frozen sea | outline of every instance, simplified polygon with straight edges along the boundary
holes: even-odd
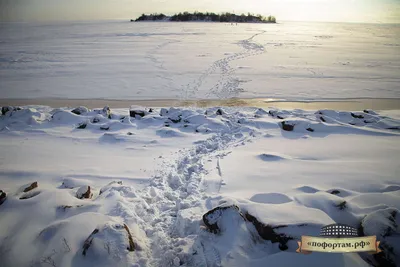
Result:
[[[28,23],[0,23],[0,99],[24,99],[37,98],[145,100],[152,99],[176,99],[181,100],[198,99],[257,98],[273,98],[291,100],[362,98],[400,98],[400,24],[370,24],[283,22],[272,24],[178,23],[167,22],[157,23],[133,23],[126,21],[98,21],[92,22]]]

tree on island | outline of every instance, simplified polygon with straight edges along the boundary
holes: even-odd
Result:
[[[244,14],[238,15],[228,12],[219,14],[207,12],[205,13],[195,11],[194,13],[185,12],[181,13],[175,14],[169,17],[164,14],[160,14],[156,13],[147,15],[143,14],[138,18],[134,21],[158,21],[162,20],[171,21],[183,22],[188,21],[200,21],[223,22],[230,22],[243,23],[247,22],[270,23],[276,23],[276,17],[272,16],[265,17],[260,14],[256,15],[249,13],[246,15]]]

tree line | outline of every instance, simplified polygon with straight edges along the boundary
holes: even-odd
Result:
[[[167,16],[161,13],[155,13],[147,15],[143,14],[135,20],[130,21],[158,21],[162,20],[171,21],[183,22],[188,21],[200,21],[223,22],[234,22],[238,23],[245,22],[274,23],[276,23],[276,17],[272,16],[265,17],[261,15],[255,15],[250,13],[238,15],[233,13],[228,12],[219,14],[207,12],[206,13],[198,12],[191,13],[187,12],[179,13],[171,16]]]

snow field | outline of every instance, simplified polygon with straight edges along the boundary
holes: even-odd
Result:
[[[400,202],[397,159],[399,154],[398,140],[400,123],[396,112],[392,112],[390,117],[370,110],[349,112],[326,110],[313,111],[246,108],[166,108],[162,109],[137,107],[126,109],[53,108],[41,106],[4,107],[0,122],[0,145],[6,153],[1,154],[0,189],[7,193],[7,197],[0,207],[0,257],[4,266],[111,266],[263,266],[267,264],[291,266],[319,266],[322,260],[328,266],[367,266],[367,262],[383,264],[384,260],[395,264],[399,262],[398,232]],[[362,229],[366,235],[377,235],[386,251],[382,257],[352,254],[321,254],[301,255],[295,253],[296,241],[302,235],[318,235],[321,227],[333,223],[345,223]],[[33,181],[39,182],[36,188],[23,192]],[[267,229],[271,230],[269,235],[262,234]]]

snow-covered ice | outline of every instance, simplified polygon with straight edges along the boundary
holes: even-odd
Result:
[[[96,22],[26,23],[0,23],[0,98],[46,98],[111,99],[131,100],[146,99],[215,99],[236,97],[245,98],[266,97],[291,100],[331,98],[400,98],[399,84],[400,52],[400,29],[398,25],[384,25],[372,24],[283,22],[271,24],[179,23],[131,23],[127,21],[100,21]]]
[[[398,159],[400,154],[399,139],[400,115],[398,111],[379,112],[370,110],[349,112],[330,110],[309,111],[227,107],[215,108],[153,108],[136,107],[122,109],[52,108],[44,106],[3,107],[4,114],[0,116],[0,189],[8,195],[0,207],[0,260],[2,266],[265,266],[321,266],[321,261],[326,266],[366,266],[370,263],[382,265],[388,263],[399,264],[399,232],[400,188]],[[342,254],[314,253],[310,255],[295,254],[297,240],[303,235],[319,235],[320,227],[333,223],[345,223],[360,229],[367,235],[377,235],[385,251],[384,256],[376,258],[367,254]],[[261,226],[272,230],[269,237],[259,231]],[[38,187],[29,186],[36,181]]]

